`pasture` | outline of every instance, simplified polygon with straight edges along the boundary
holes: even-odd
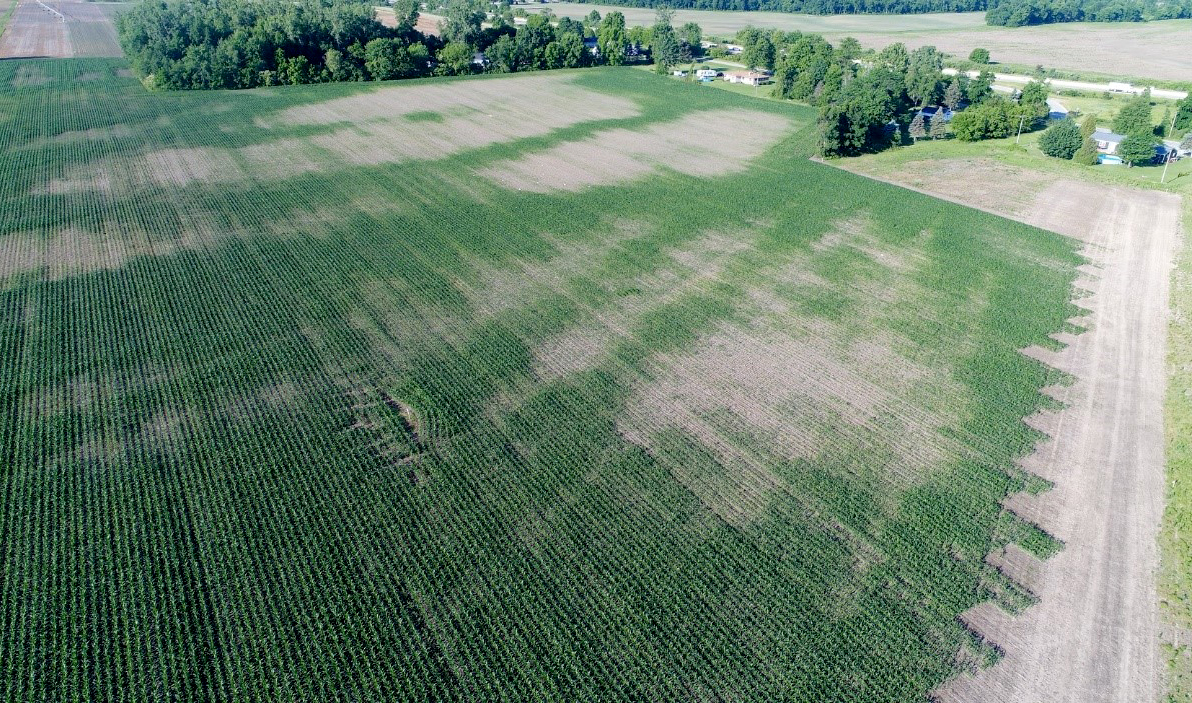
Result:
[[[957,617],[983,602],[1017,613],[1036,600],[996,556],[1009,550],[1049,557],[1060,545],[1001,506],[1010,494],[1045,492],[1049,484],[1014,465],[1044,436],[1022,418],[1058,404],[1038,390],[1068,379],[1018,350],[1063,348],[1050,334],[1076,331],[1071,287],[1082,259],[1068,238],[813,163],[812,110],[684,84],[626,68],[473,79],[195,93],[145,93],[120,60],[0,61],[0,496],[4,697],[14,700],[826,700],[910,701],[999,655]]]

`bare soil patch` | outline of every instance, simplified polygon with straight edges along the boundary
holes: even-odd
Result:
[[[1091,262],[1079,284],[1091,293],[1077,292],[1078,304],[1090,311],[1081,321],[1091,326],[1090,332],[1063,338],[1069,345],[1059,352],[1033,347],[1023,353],[1076,376],[1073,386],[1045,389],[1068,407],[1028,418],[1028,423],[1051,434],[1021,466],[1055,483],[1049,492],[1008,496],[1005,507],[1064,542],[1063,551],[1044,562],[1017,554],[995,557],[1004,573],[1022,582],[1040,601],[1016,617],[987,602],[962,616],[969,626],[1005,651],[1003,661],[991,668],[953,680],[935,693],[941,701],[1158,701],[1162,688],[1163,663],[1159,650],[1156,575],[1158,560],[1156,541],[1164,502],[1163,407],[1169,275],[1180,232],[1180,199],[1174,195],[1062,180],[1038,189],[1038,173],[1010,180],[1002,167],[962,164],[966,187],[958,189],[952,183],[920,185],[925,191],[962,201],[985,188],[1018,188],[1017,197],[989,201],[979,194],[972,204],[1080,239]],[[899,173],[918,175],[921,170],[907,167]],[[1034,194],[1029,208],[1016,205]]]
[[[640,111],[632,100],[589,91],[574,85],[574,74],[517,77],[495,81],[466,81],[439,85],[391,86],[345,98],[292,108],[257,124],[265,130],[279,124],[344,125],[327,133],[304,139],[286,137],[233,150],[209,148],[164,149],[130,161],[127,168],[115,170],[89,166],[48,182],[44,190],[54,193],[96,191],[126,194],[147,186],[184,186],[191,183],[218,183],[250,178],[274,179],[354,165],[379,165],[415,160],[432,160],[463,151],[530,136],[538,136],[585,121],[633,117]],[[422,111],[445,115],[441,121],[409,121],[405,116]]]
[[[582,140],[570,142],[481,169],[479,174],[507,188],[536,192],[573,191],[637,179],[660,168],[668,168],[690,175],[721,175],[742,170],[748,163],[779,141],[790,124],[785,118],[768,113],[744,110],[720,110],[693,113],[671,122],[656,124],[641,130],[615,129],[602,131]]]
[[[576,74],[525,75],[493,80],[459,81],[412,86],[392,85],[347,97],[289,108],[260,123],[264,127],[289,124],[312,125],[336,124],[355,125],[372,121],[389,122],[415,112],[436,112],[457,115],[479,114],[506,122],[524,123],[527,128],[544,119],[564,126],[590,120],[632,117],[641,112],[632,100],[588,90],[575,84]],[[539,133],[532,131],[522,136]]]

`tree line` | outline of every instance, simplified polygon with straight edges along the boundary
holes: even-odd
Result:
[[[620,64],[657,58],[661,67],[689,60],[700,46],[701,30],[694,22],[673,29],[669,12],[661,11],[654,27],[627,27],[624,14],[614,11],[603,17],[595,10],[581,21],[534,13],[519,27],[508,5],[491,14],[489,5],[478,0],[452,0],[443,7],[441,37],[416,31],[420,4],[415,0],[400,0],[393,6],[396,27],[386,27],[377,20],[371,3],[346,0],[152,0],[138,4],[117,18],[117,28],[124,51],[147,87],[170,89],[226,89],[325,82],[381,80],[488,72],[511,72]]]
[[[1054,23],[1077,22],[1134,22],[1192,17],[1192,0],[990,0],[990,6],[986,13],[986,24],[1011,27]]]
[[[662,6],[679,9],[746,11],[771,11],[825,15],[840,14],[916,14],[934,12],[960,12],[983,11],[989,6],[987,0],[616,0],[610,3],[603,0],[576,0],[580,2],[597,2],[632,7],[656,8]]]
[[[579,2],[598,2],[623,6],[655,8],[661,6],[689,9],[747,11],[770,11],[826,15],[845,14],[916,14],[940,12],[963,12],[986,11],[986,24],[998,26],[1020,26],[1038,24],[1087,21],[1094,22],[1131,22],[1192,17],[1192,0],[575,0]]]
[[[864,50],[854,38],[845,38],[835,47],[819,35],[745,28],[734,39],[743,49],[740,60],[749,66],[773,71],[773,96],[806,102],[818,108],[819,153],[830,158],[878,151],[904,139],[939,138],[949,133],[962,140],[971,141],[1009,136],[1019,129],[1029,131],[1038,128],[1048,114],[1046,86],[1034,81],[1012,98],[993,93],[994,74],[986,70],[973,77],[963,74],[945,76],[943,54],[930,45],[910,51],[901,42],[890,45],[875,54]],[[923,108],[933,106],[955,113],[949,126],[942,116],[929,119],[923,115]]]

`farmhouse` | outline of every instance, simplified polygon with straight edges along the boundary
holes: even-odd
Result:
[[[1163,145],[1166,146],[1169,151],[1175,151],[1178,157],[1185,158],[1192,157],[1192,148],[1181,148],[1179,140],[1164,140]]]
[[[1059,120],[1065,119],[1069,114],[1068,110],[1060,101],[1053,98],[1048,98],[1046,101],[1049,111],[1048,119]]]
[[[1092,135],[1097,144],[1098,151],[1107,154],[1114,154],[1120,143],[1126,139],[1125,135],[1116,134],[1110,130],[1102,128],[1097,128]]]
[[[769,78],[768,73],[753,71],[731,71],[724,74],[725,80],[730,83],[742,83],[748,85],[758,86],[766,82]]]
[[[928,122],[938,116],[945,122],[950,122],[955,114],[952,110],[941,106],[923,107],[917,114],[921,116]]]

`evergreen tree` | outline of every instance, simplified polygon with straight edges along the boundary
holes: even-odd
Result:
[[[1153,127],[1151,120],[1151,107],[1149,91],[1136,97],[1127,102],[1119,111],[1113,122],[1113,130],[1122,135],[1148,134],[1152,133]]]
[[[1192,94],[1182,100],[1177,104],[1177,108],[1175,120],[1175,129],[1179,130],[1188,129],[1192,129]]]
[[[908,129],[909,135],[915,140],[926,137],[928,133],[925,119],[921,113],[918,113],[911,122]]]
[[[1155,156],[1155,145],[1156,141],[1153,135],[1139,134],[1134,134],[1127,137],[1117,148],[1116,154],[1132,166],[1139,165],[1146,165],[1152,162]]]
[[[1086,165],[1094,165],[1097,163],[1098,153],[1096,142],[1090,138],[1086,138],[1081,146],[1073,156],[1072,160],[1076,163]]]
[[[1092,114],[1085,116],[1081,123],[1081,133],[1083,138],[1087,140],[1096,131],[1097,125],[1097,120],[1096,115]]]
[[[954,77],[952,81],[948,86],[944,93],[943,102],[948,109],[954,111],[959,107],[962,99],[962,95],[959,80]]]
[[[942,115],[936,115],[938,116],[930,121],[930,137],[934,140],[945,138],[948,132],[947,122],[945,120]]]

